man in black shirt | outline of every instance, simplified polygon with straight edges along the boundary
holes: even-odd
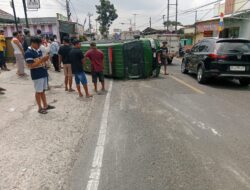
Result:
[[[70,45],[70,41],[68,37],[64,37],[63,42],[64,45],[59,48],[59,53],[58,51],[59,57],[59,64],[60,66],[62,61],[63,62],[63,66],[65,78],[65,91],[73,92],[74,90],[72,88],[72,78],[73,78],[71,65],[68,60],[68,57],[71,50],[72,49]]]
[[[72,72],[74,75],[78,93],[79,93],[79,97],[82,97],[83,95],[81,91],[80,84],[81,82],[85,91],[86,97],[89,98],[93,96],[89,94],[87,83],[87,79],[83,69],[84,57],[83,53],[80,48],[81,48],[81,45],[79,40],[74,40],[73,43],[74,47],[72,49],[69,54],[69,61],[71,65],[72,71]]]
[[[164,66],[164,74],[167,75],[168,75],[167,70],[167,63],[168,53],[167,42],[163,42],[163,47],[162,45],[160,49],[157,53],[158,63]]]
[[[26,52],[28,48],[31,44],[31,40],[30,31],[28,30],[24,30],[24,35],[25,33],[24,38],[23,46],[24,52]]]

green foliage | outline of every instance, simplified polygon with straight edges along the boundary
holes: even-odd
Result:
[[[176,21],[165,21],[164,24],[166,26],[170,26],[171,25],[175,26],[176,25]],[[179,22],[177,22],[177,25],[181,26],[183,25]]]
[[[99,29],[101,34],[106,38],[108,36],[109,30],[110,27],[114,20],[118,18],[118,16],[116,12],[116,10],[113,4],[108,0],[100,0],[100,5],[96,5],[96,11],[99,16],[98,15],[97,21],[99,22],[100,26],[100,28]]]

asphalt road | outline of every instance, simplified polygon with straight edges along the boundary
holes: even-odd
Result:
[[[96,102],[95,109],[90,120],[86,134],[86,141],[75,164],[70,181],[72,189],[77,190],[89,189],[94,190],[182,190],[250,190],[250,184],[250,88],[241,88],[236,81],[215,80],[207,85],[199,85],[193,75],[184,75],[180,73],[180,63],[176,62],[169,69],[170,76],[163,76],[157,79],[126,81],[117,81],[109,82],[112,86],[107,96],[103,96]]]

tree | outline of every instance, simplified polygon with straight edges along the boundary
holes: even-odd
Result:
[[[96,5],[97,13],[99,15],[97,19],[95,19],[99,22],[100,26],[99,28],[100,32],[104,37],[104,38],[108,38],[107,37],[109,33],[109,29],[114,20],[118,18],[118,16],[116,12],[116,10],[113,4],[108,0],[100,0],[100,5]]]
[[[175,26],[176,25],[176,21],[165,21],[164,24],[164,26],[168,26],[172,25]],[[179,22],[177,22],[177,25],[181,26],[183,25]]]

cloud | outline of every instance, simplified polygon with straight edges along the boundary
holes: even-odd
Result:
[[[114,23],[112,27],[115,28],[121,28],[126,29],[129,27],[128,23],[130,22],[129,19],[132,19],[134,23],[134,18],[133,14],[136,13],[138,14],[136,18],[137,22],[137,26],[141,26],[140,29],[146,28],[149,24],[149,17],[152,17],[152,23],[153,27],[158,27],[162,26],[163,21],[161,19],[163,14],[167,15],[167,5],[166,0],[110,0],[115,6],[119,15],[119,17]],[[53,16],[58,12],[66,15],[66,9],[67,8],[63,7],[65,2],[62,0],[41,0],[41,10],[34,12],[28,12],[28,16],[32,17]],[[85,0],[71,0],[71,9],[72,15],[75,20],[78,16],[78,22],[83,23],[86,17],[88,12],[96,14],[95,11],[95,6],[100,0],[93,0],[89,1]],[[207,3],[214,1],[212,0],[194,0],[190,1],[184,0],[179,0],[179,12]],[[183,15],[179,15],[179,21],[185,24],[192,24],[194,21],[194,13]],[[7,12],[12,13],[12,10],[9,5],[9,0],[1,0],[0,5],[0,9],[6,10]],[[17,13],[18,17],[23,17],[24,15],[21,1],[15,1],[17,9]],[[171,19],[174,19],[174,14],[175,8],[172,6],[170,11]],[[175,0],[171,0],[170,2],[175,4]],[[200,18],[205,13],[200,13]],[[122,25],[119,23],[126,23],[128,24]]]

